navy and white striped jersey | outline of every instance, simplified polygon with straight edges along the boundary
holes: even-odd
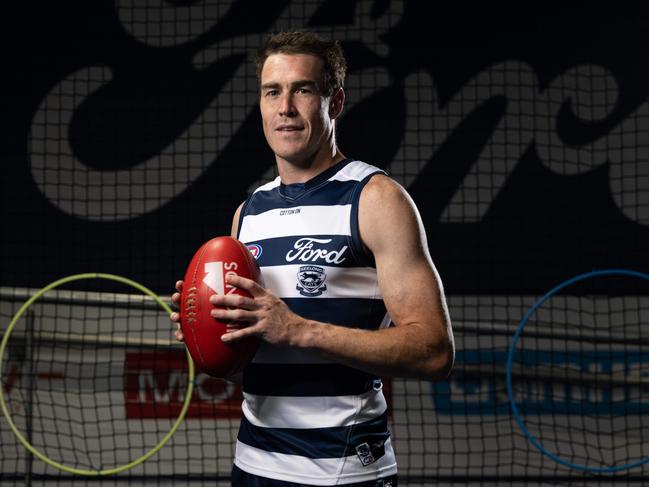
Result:
[[[313,485],[329,485],[359,482],[395,474],[397,469],[388,429],[387,408],[379,377],[324,359],[316,352],[287,347],[278,347],[262,342],[254,359],[244,372],[243,387],[243,417],[236,445],[235,464],[243,470],[259,476]],[[238,238],[249,246],[259,263],[265,285],[286,302],[293,311],[306,318],[355,328],[376,329],[389,326],[390,321],[380,292],[373,260],[363,248],[359,235],[357,214],[360,191],[373,174],[382,173],[380,169],[362,162],[346,159],[305,183],[285,185],[277,179],[257,189],[245,202],[241,212]]]

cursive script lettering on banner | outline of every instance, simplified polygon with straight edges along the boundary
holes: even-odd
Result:
[[[524,152],[532,148],[546,167],[559,175],[581,174],[608,163],[611,199],[628,219],[644,225],[649,225],[649,155],[649,102],[645,102],[609,131],[579,145],[563,141],[556,128],[559,111],[564,108],[585,125],[607,120],[612,115],[619,93],[614,75],[599,65],[574,66],[542,86],[534,69],[522,61],[510,60],[487,67],[468,82],[443,106],[430,73],[422,70],[414,72],[403,81],[406,115],[405,127],[397,154],[387,165],[392,175],[409,188],[462,121],[483,104],[497,97],[505,98],[505,111],[479,155],[440,215],[441,222],[464,223],[480,222],[514,170]],[[84,100],[114,79],[109,66],[88,66],[68,75],[43,99],[32,122],[29,140],[31,171],[38,189],[57,209],[81,219],[106,222],[133,219],[164,206],[188,189],[214,162],[256,107],[256,77],[250,59],[244,59],[229,81],[187,129],[158,154],[127,169],[101,171],[87,166],[75,155],[69,141],[68,129],[75,111]],[[232,4],[211,1],[201,4],[171,6],[161,1],[158,9],[147,6],[146,15],[137,1],[134,9],[118,6],[119,17],[128,33],[151,48],[174,46],[197,40],[224,17]],[[319,26],[314,29],[337,39],[361,41],[379,56],[387,55],[388,47],[380,38],[399,21],[403,13],[402,2],[391,2],[378,17],[372,15],[373,0],[358,1],[353,26]],[[226,56],[246,52],[246,48],[259,43],[266,34],[250,33],[206,47],[197,41],[198,51],[190,53],[195,68],[201,70]],[[385,67],[375,67],[351,73],[347,84],[348,100],[362,101],[390,85],[390,77]],[[320,3],[290,2],[268,31],[289,28],[294,20],[312,18]],[[208,9],[215,5],[211,18],[196,17],[193,10]],[[271,166],[261,179],[250,188],[275,176]],[[189,154],[201,154],[201,160],[190,159]],[[354,106],[347,102],[347,112]]]

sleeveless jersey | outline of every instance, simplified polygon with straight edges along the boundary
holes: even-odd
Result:
[[[243,470],[256,475],[292,482],[316,485],[333,485],[360,482],[395,474],[397,470],[389,433],[387,409],[380,378],[326,359],[316,352],[289,347],[278,347],[262,342],[254,359],[245,369],[243,379],[243,416],[236,445],[235,464]],[[374,262],[360,241],[358,225],[358,204],[361,190],[373,174],[382,173],[380,169],[362,162],[346,159],[303,184],[284,185],[277,179],[257,189],[243,204],[239,226],[239,239],[251,249],[260,266],[265,286],[279,297],[297,314],[305,318],[347,327],[374,329],[389,326],[390,321],[379,290]]]

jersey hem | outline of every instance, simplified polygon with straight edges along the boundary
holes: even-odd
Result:
[[[300,475],[281,473],[246,464],[239,459],[235,459],[233,463],[239,468],[244,471],[251,474],[271,479],[297,483],[326,486],[331,485],[342,485],[374,480],[385,477],[398,474],[396,462],[372,471],[355,474],[342,474],[338,476],[324,477],[321,475],[316,476]]]

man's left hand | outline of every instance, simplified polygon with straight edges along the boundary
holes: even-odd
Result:
[[[284,302],[272,293],[254,281],[240,276],[230,275],[226,277],[226,283],[248,292],[252,297],[243,296],[238,294],[231,294],[225,295],[215,294],[210,297],[210,301],[216,308],[211,311],[212,317],[220,321],[228,323],[226,333],[221,337],[225,343],[251,336],[256,336],[269,343],[279,345],[297,345],[305,324],[304,320],[290,310]]]

